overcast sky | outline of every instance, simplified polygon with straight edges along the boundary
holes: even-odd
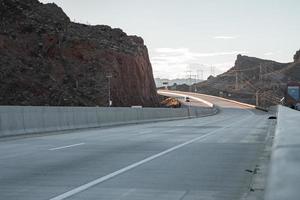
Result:
[[[284,62],[291,62],[295,51],[300,49],[300,28],[299,24],[300,14],[300,0],[295,0],[40,0],[45,3],[54,2],[60,6],[73,21],[92,24],[103,24],[122,29],[128,34],[142,36],[148,48],[155,77],[168,78],[186,77],[186,71],[192,70],[195,75],[198,70],[204,70],[205,79],[211,72],[211,65],[215,68],[215,75],[223,72],[233,66],[237,54],[241,54]]]

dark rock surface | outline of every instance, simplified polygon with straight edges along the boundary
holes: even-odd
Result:
[[[300,49],[299,52],[298,50],[294,56],[294,62],[300,62]]]
[[[0,0],[0,105],[28,105],[75,106],[106,106],[108,97],[108,83],[107,74],[111,74],[111,91],[114,106],[129,106],[133,105],[158,106],[159,102],[153,77],[152,68],[148,55],[147,49],[142,38],[135,36],[129,36],[120,29],[114,29],[105,25],[91,26],[71,22],[61,8],[54,4],[43,4],[35,0]]]

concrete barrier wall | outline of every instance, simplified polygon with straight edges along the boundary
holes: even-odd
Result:
[[[216,108],[199,109],[191,108],[189,113],[187,109],[179,108],[181,109],[157,108],[110,108],[88,107],[35,107],[27,106],[29,107],[15,106],[0,106],[0,137],[15,135],[47,132],[85,128],[99,127],[104,126],[146,122],[176,119],[181,119],[189,117],[199,117],[213,114],[217,112]]]
[[[300,200],[300,192],[299,188],[300,180],[300,112],[291,109],[283,106],[279,106],[278,109],[277,120],[277,124],[273,148],[269,175],[267,185],[266,195],[265,200],[281,200],[285,199],[290,200]]]

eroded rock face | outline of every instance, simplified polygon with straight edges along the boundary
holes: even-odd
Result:
[[[135,36],[129,36],[120,29],[113,29],[108,26],[101,25],[97,26],[91,26],[70,22],[70,20],[60,8],[54,4],[42,4],[35,0],[0,0],[0,105],[40,105],[63,106],[106,106],[108,97],[108,83],[107,74],[112,74],[111,83],[111,93],[114,106],[129,106],[133,105],[158,106],[158,99],[147,49],[142,38]]]

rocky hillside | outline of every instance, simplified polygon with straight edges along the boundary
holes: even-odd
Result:
[[[286,84],[291,81],[300,82],[300,50],[294,55],[294,62],[290,63],[278,63],[278,62],[251,57],[238,55],[234,67],[222,74],[216,77],[210,77],[207,81],[193,85],[193,90],[197,90],[199,92],[229,98],[248,103],[255,104],[256,102],[256,93],[259,97],[259,106],[268,106],[279,103],[282,98],[285,94]]]
[[[91,26],[71,22],[60,7],[54,4],[43,4],[35,0],[0,0],[0,105],[32,105],[69,106],[106,106],[108,97],[108,80],[107,75],[111,74],[111,93],[114,106],[129,106],[133,105],[158,106],[158,99],[147,49],[142,38],[135,36],[129,36],[120,29],[113,29],[105,25]]]

